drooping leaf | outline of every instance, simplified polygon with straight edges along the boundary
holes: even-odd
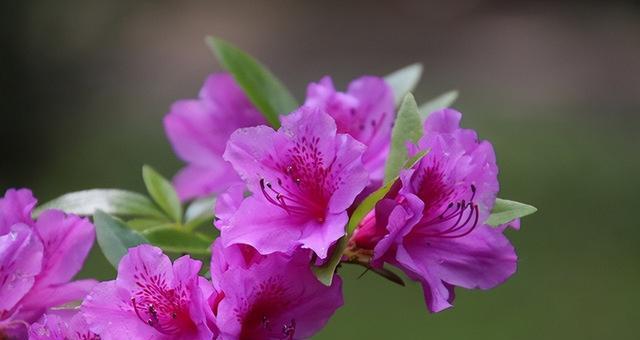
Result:
[[[104,255],[111,264],[117,269],[121,258],[126,254],[129,248],[146,243],[150,243],[147,239],[138,233],[132,230],[122,221],[99,210],[95,212],[93,219],[96,230],[96,235],[97,241]]]
[[[445,108],[450,107],[455,101],[459,95],[458,91],[454,90],[442,94],[435,98],[421,105],[419,108],[420,115],[423,121],[433,112]]]
[[[210,247],[214,239],[204,234],[196,232],[191,232],[178,226],[163,226],[145,230],[142,233],[152,244],[159,247],[168,252],[196,254],[201,255],[210,253]]]
[[[225,41],[214,37],[207,37],[206,42],[218,59],[222,67],[231,73],[237,82],[251,101],[265,117],[270,124],[276,129],[280,126],[279,115],[288,114],[297,108],[298,104],[294,97],[278,79],[263,65],[246,53]]]
[[[152,168],[146,164],[143,168],[143,179],[146,187],[149,194],[160,208],[175,222],[180,223],[182,216],[182,206],[175,190],[171,183]]]
[[[397,176],[408,158],[408,153],[406,143],[409,141],[416,143],[423,134],[422,122],[419,115],[417,105],[412,94],[408,93],[405,97],[398,111],[397,117],[392,131],[391,144],[391,149],[387,161],[385,169],[385,182],[388,182]]]
[[[70,213],[83,216],[89,216],[94,214],[98,209],[109,214],[121,216],[133,216],[157,218],[165,218],[165,216],[155,205],[150,199],[143,195],[138,193],[124,190],[114,189],[92,189],[88,190],[68,193],[61,196],[38,207],[34,212],[35,217],[45,210],[50,209],[58,209]]]
[[[407,93],[409,93],[413,91],[421,78],[423,70],[422,64],[418,63],[414,63],[391,73],[384,77],[385,81],[389,84],[393,91],[395,100],[396,106],[400,104]]]
[[[502,199],[498,198],[488,219],[487,223],[492,226],[498,226],[504,224],[513,220],[519,218],[535,213],[538,209],[530,205],[514,201]]]

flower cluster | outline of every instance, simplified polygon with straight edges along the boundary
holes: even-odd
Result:
[[[33,209],[37,202],[30,191],[25,189],[15,190],[10,188],[0,200],[0,337],[19,338],[25,337],[28,325],[38,320],[48,308],[55,307],[84,297],[97,283],[93,280],[83,280],[68,282],[79,272],[95,238],[94,226],[87,220],[55,210],[43,211],[35,221],[32,217]]]
[[[178,156],[189,164],[174,177],[174,185],[181,201],[217,195],[215,226],[221,235],[211,246],[210,268],[187,254],[172,261],[160,248],[145,243],[129,249],[120,260],[116,279],[104,282],[84,281],[67,282],[78,272],[94,240],[94,227],[88,220],[53,210],[42,212],[36,221],[31,217],[36,201],[28,190],[9,190],[0,202],[0,338],[70,339],[306,339],[320,331],[343,302],[341,279],[335,272],[329,283],[318,279],[315,268],[326,266],[335,258],[360,264],[376,271],[392,265],[422,284],[427,308],[436,313],[452,306],[455,287],[489,289],[503,282],[515,272],[517,256],[503,231],[509,226],[520,227],[517,219],[495,228],[487,224],[498,193],[498,170],[492,144],[479,140],[474,130],[460,128],[461,113],[447,108],[430,113],[423,125],[423,136],[415,144],[407,143],[406,157],[424,155],[385,186],[389,189],[351,230],[346,229],[365,197],[383,187],[386,161],[390,151],[396,111],[393,90],[384,79],[367,75],[351,82],[346,92],[337,92],[329,76],[309,85],[304,104],[289,114],[280,116],[281,127],[273,129],[230,74],[218,74],[207,77],[198,99],[177,101],[164,121],[167,134]],[[79,307],[64,304],[74,300],[80,301]]]

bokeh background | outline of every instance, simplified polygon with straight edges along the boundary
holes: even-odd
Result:
[[[520,255],[519,271],[509,282],[491,291],[458,291],[456,307],[436,315],[427,314],[418,285],[410,284],[405,289],[371,275],[357,279],[361,269],[347,268],[343,271],[346,303],[317,339],[640,339],[640,156],[640,118],[640,7],[631,1],[586,2],[582,1],[462,1],[448,2],[406,1],[253,1],[249,2],[159,1],[24,1],[4,1],[1,6],[0,91],[0,191],[10,187],[30,187],[43,202],[69,191],[100,187],[144,191],[139,171],[146,162],[169,177],[181,167],[164,136],[161,120],[174,99],[195,97],[206,75],[221,69],[202,42],[206,33],[223,37],[261,59],[302,99],[307,83],[330,73],[340,87],[361,74],[384,75],[409,63],[422,62],[426,69],[415,96],[422,101],[453,88],[462,93],[455,107],[465,113],[463,124],[476,129],[496,147],[501,173],[501,197],[535,204],[540,212],[524,221],[521,232],[508,232]],[[96,249],[81,276],[113,277],[114,272]]]

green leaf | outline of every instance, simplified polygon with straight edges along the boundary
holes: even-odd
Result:
[[[530,205],[513,201],[497,198],[495,204],[487,222],[490,226],[498,226],[504,224],[513,220],[519,218],[535,213],[538,209]]]
[[[147,239],[131,229],[123,222],[99,210],[95,212],[93,219],[96,229],[96,235],[97,241],[104,255],[113,266],[117,269],[121,258],[126,254],[129,248],[145,243],[149,243]]]
[[[396,71],[384,77],[385,81],[389,84],[393,91],[395,100],[396,106],[401,103],[406,94],[413,91],[421,78],[423,70],[422,64],[418,63],[414,63]]]
[[[406,143],[408,141],[415,143],[422,137],[423,133],[422,121],[419,115],[417,105],[412,94],[408,93],[405,97],[398,111],[397,117],[392,131],[391,144],[391,149],[387,161],[385,171],[385,182],[388,182],[397,176],[408,158],[408,153]]]
[[[332,280],[336,269],[341,260],[343,253],[347,246],[348,241],[359,224],[362,220],[370,211],[374,209],[376,203],[386,195],[392,187],[394,181],[389,182],[365,198],[360,205],[356,208],[348,222],[346,235],[339,240],[329,260],[322,266],[313,268],[314,273],[320,282],[328,286],[332,285]]]
[[[390,181],[383,186],[367,196],[362,202],[354,211],[351,216],[348,222],[347,231],[347,236],[351,236],[357,227],[359,223],[363,220],[365,216],[375,208],[376,203],[382,199],[389,191],[397,178],[393,179],[395,180]]]
[[[430,113],[434,112],[434,111],[449,107],[455,102],[459,95],[458,91],[454,90],[442,94],[426,103],[422,104],[419,109],[420,115],[423,121],[428,117]]]
[[[177,226],[164,226],[145,230],[141,233],[153,244],[168,252],[183,253],[205,255],[210,253],[210,247],[214,239],[204,234],[196,232],[191,232]]]
[[[319,267],[312,267],[313,272],[320,282],[327,286],[331,286],[335,271],[342,257],[343,253],[347,246],[348,240],[346,236],[342,236],[344,237],[340,238],[331,256],[327,262],[323,265]]]
[[[143,218],[137,218],[135,219],[127,220],[126,223],[129,227],[137,231],[144,231],[144,230],[160,226],[175,225],[175,223],[164,220],[151,219]]]
[[[174,221],[181,224],[182,211],[182,207],[176,192],[171,183],[157,172],[151,167],[147,165],[143,165],[143,180],[150,195],[162,210]]]
[[[374,209],[376,204],[389,192],[393,184],[400,177],[396,176],[380,188],[367,196],[353,212],[348,222],[345,235],[338,242],[329,260],[322,267],[313,267],[314,274],[324,285],[331,286],[334,273],[341,260],[343,254],[354,231],[367,214]],[[405,163],[405,168],[410,168],[422,159],[429,151],[421,151]],[[376,272],[378,274],[384,276],[384,273]],[[391,280],[397,283],[397,280]],[[399,279],[403,285],[405,284]]]
[[[70,213],[78,215],[87,216],[93,215],[97,210],[101,210],[109,214],[124,216],[133,216],[159,218],[165,218],[164,214],[158,210],[152,201],[144,195],[134,192],[116,189],[93,189],[89,190],[68,193],[61,196],[38,207],[34,212],[35,218],[43,211],[49,209],[58,209]]]
[[[185,214],[185,221],[188,222],[205,216],[209,217],[213,217],[215,213],[213,213],[216,200],[216,197],[208,197],[194,200],[187,208]]]
[[[201,226],[207,225],[210,227],[212,226],[214,218],[214,210],[216,199],[215,197],[209,197],[205,198],[197,199],[190,204],[185,213],[185,220],[184,229],[191,231]]]
[[[408,159],[405,163],[403,167],[405,169],[409,169],[411,168],[415,165],[427,154],[430,149],[428,150],[424,150],[420,151],[415,155]],[[396,180],[392,181],[393,182]]]
[[[231,73],[237,82],[251,101],[262,113],[270,124],[276,129],[280,126],[279,115],[290,113],[298,107],[298,103],[293,96],[279,80],[263,65],[246,53],[225,41],[214,37],[207,37],[206,42],[218,59],[222,67]]]

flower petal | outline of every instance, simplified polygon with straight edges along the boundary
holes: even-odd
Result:
[[[29,226],[22,224],[14,224],[7,234],[0,236],[0,310],[11,310],[16,304],[32,287],[35,281],[35,276],[41,271],[43,252],[43,247],[41,242]]]
[[[82,314],[83,313],[91,331],[100,335],[101,339],[106,340],[131,339],[159,339],[165,340],[173,339],[169,336],[164,336],[153,328],[140,320],[136,316],[131,305],[129,290],[117,286],[115,281],[107,281],[100,284],[93,289],[90,295],[86,298],[81,307]]]
[[[222,229],[222,238],[226,247],[235,244],[249,244],[262,254],[269,254],[277,251],[291,253],[299,244],[299,239],[302,233],[299,222],[295,220],[284,210],[269,203],[255,197],[248,197],[243,202],[231,221],[232,226]]]
[[[12,225],[19,223],[23,223],[29,225],[33,225],[33,220],[31,217],[31,213],[37,201],[33,196],[31,191],[27,189],[8,189],[5,194],[4,197],[0,198],[0,235],[8,233]]]
[[[47,210],[41,214],[36,223],[35,228],[44,245],[44,257],[45,259],[42,271],[38,276],[35,288],[67,282],[80,270],[93,244],[95,237],[95,229],[88,219],[83,218],[73,215],[66,215],[62,212],[57,210]]]

